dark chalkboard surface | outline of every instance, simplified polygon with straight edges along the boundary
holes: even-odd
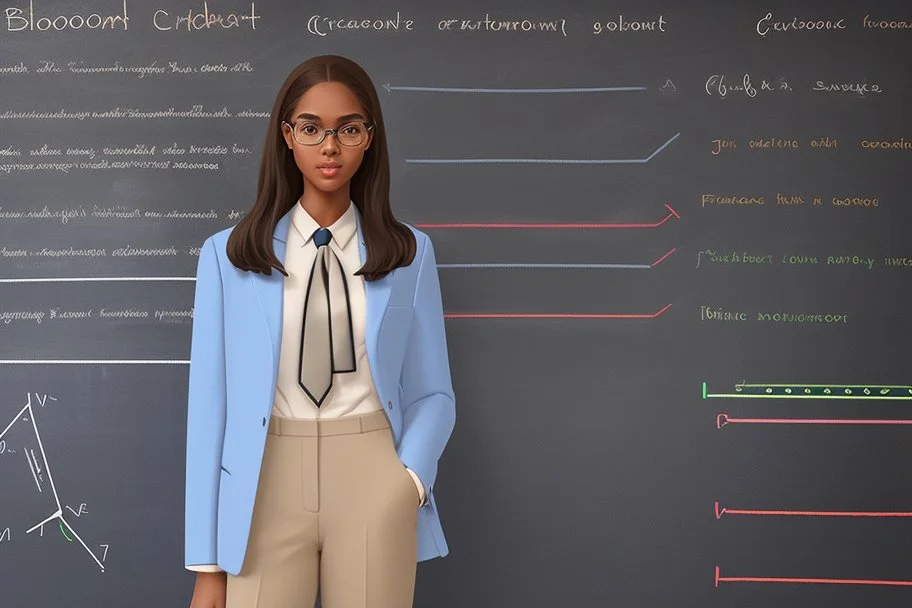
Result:
[[[437,497],[451,555],[419,564],[416,607],[591,606],[906,606],[912,599],[912,405],[910,196],[912,15],[906,2],[753,2],[351,3],[323,7],[291,2],[60,2],[4,0],[0,34],[0,605],[6,608],[58,606],[187,606],[195,575],[183,569],[183,476],[187,375],[197,248],[208,235],[234,224],[252,204],[267,114],[285,74],[307,56],[337,52],[363,64],[380,91],[390,142],[393,211],[431,236],[438,257],[457,407],[457,426],[440,466]]]

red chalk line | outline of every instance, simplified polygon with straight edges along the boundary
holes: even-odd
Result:
[[[720,576],[720,570],[718,566],[715,567],[715,587],[719,587],[719,582],[747,582],[770,583],[790,583],[813,584],[834,584],[857,585],[900,586],[912,586],[912,581],[894,580],[862,579],[813,578],[781,577],[724,577]]]
[[[661,221],[653,223],[418,223],[414,225],[419,228],[436,229],[463,229],[478,228],[501,229],[620,229],[657,228],[661,226],[672,218],[682,218],[669,204],[663,204],[669,212]]]
[[[807,516],[830,517],[870,517],[874,518],[883,517],[912,517],[912,512],[886,512],[864,511],[816,511],[782,510],[738,509],[722,508],[716,500],[715,505],[715,515],[717,520],[721,519],[723,514],[740,515],[767,516]]]
[[[719,413],[716,418],[716,425],[718,430],[729,424],[813,424],[836,425],[912,425],[912,420],[908,419],[808,419],[786,418],[733,418],[724,413]]]

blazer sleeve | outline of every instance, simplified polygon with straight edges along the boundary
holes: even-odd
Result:
[[[407,341],[400,381],[402,389],[401,406],[403,414],[403,429],[398,451],[401,460],[405,466],[414,471],[426,487],[427,494],[431,494],[436,480],[438,462],[453,430],[455,422],[455,398],[452,386],[445,331],[441,293],[434,250],[430,238],[424,235],[424,244],[416,284],[413,319]]]
[[[214,244],[210,236],[203,244],[198,261],[192,327],[188,390],[185,495],[185,566],[217,564],[217,506],[221,458],[226,416],[226,392],[223,293],[221,276]]]

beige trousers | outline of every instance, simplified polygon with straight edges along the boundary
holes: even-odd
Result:
[[[240,575],[227,575],[227,608],[312,608],[319,588],[322,608],[412,608],[417,560],[416,522],[419,496],[415,483],[397,455],[386,415],[381,411],[327,420],[302,420],[271,416],[245,560]]]

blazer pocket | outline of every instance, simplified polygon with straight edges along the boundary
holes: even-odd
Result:
[[[232,475],[230,471],[223,466],[220,466],[220,469],[228,475],[230,476]]]

